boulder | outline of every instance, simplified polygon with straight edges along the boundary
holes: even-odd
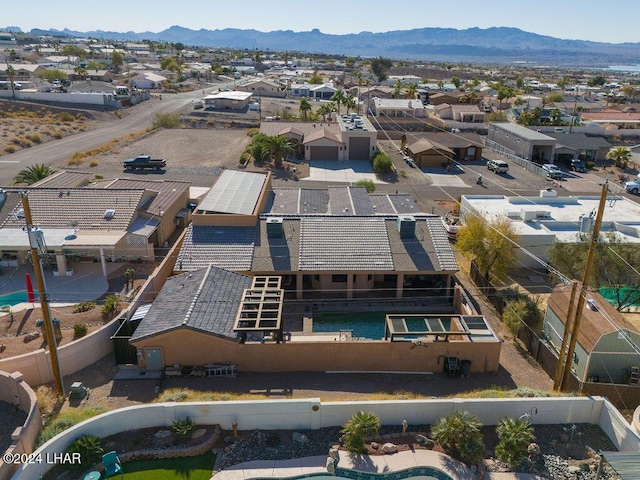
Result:
[[[332,458],[327,458],[326,461],[326,469],[329,474],[333,475],[335,472],[335,460]]]
[[[391,443],[385,443],[382,447],[382,452],[386,454],[390,454],[397,453],[398,449],[398,448],[395,444]]]
[[[306,435],[299,432],[293,432],[292,435],[293,442],[294,441],[301,443],[308,443],[309,440],[307,436]]]
[[[424,435],[418,434],[415,438],[416,442],[421,445],[426,447],[428,449],[433,449],[435,445],[435,442],[429,438]]]
[[[335,445],[334,446],[333,445],[329,451],[328,456],[328,457],[333,459],[337,459],[339,456],[339,447]]]
[[[538,444],[536,443],[532,443],[528,446],[527,451],[529,456],[531,457],[538,456],[541,454],[541,450]]]

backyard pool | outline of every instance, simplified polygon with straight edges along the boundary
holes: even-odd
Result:
[[[314,333],[327,332],[338,332],[342,330],[348,330],[352,331],[354,336],[366,339],[379,340],[384,337],[385,321],[385,312],[350,312],[348,313],[318,313],[313,315],[313,326],[312,328]]]
[[[28,302],[28,294],[26,290],[15,292],[6,295],[0,296],[0,307],[7,305],[13,306],[20,303],[24,303]],[[37,300],[38,295],[36,291],[35,295]]]
[[[316,333],[337,332],[346,330],[353,332],[353,336],[364,339],[379,340],[384,339],[386,312],[350,312],[348,313],[322,313],[314,314],[312,331]],[[407,339],[418,338],[419,334],[412,334],[412,332],[437,331],[445,331],[450,329],[451,320],[445,317],[436,319],[427,317],[406,315],[402,319],[406,327],[406,333],[402,336]]]

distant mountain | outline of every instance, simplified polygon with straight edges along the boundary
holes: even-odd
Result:
[[[180,42],[189,46],[234,48],[267,51],[282,51],[293,50],[314,53],[321,53],[368,57],[380,56],[398,59],[428,60],[458,62],[492,62],[509,63],[515,61],[525,61],[533,63],[592,65],[604,65],[616,63],[629,63],[640,64],[640,43],[615,44],[577,40],[566,40],[526,32],[516,28],[494,27],[485,29],[473,28],[462,30],[447,28],[426,28],[379,33],[365,32],[342,35],[325,34],[316,29],[305,32],[282,31],[262,32],[255,30],[234,29],[210,30],[204,29],[194,30],[178,26],[173,26],[160,32],[132,32],[52,30],[33,29],[30,33],[40,35],[58,35],[101,38],[107,40],[132,41],[152,40],[157,41]]]

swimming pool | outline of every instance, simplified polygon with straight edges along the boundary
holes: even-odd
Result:
[[[348,313],[318,313],[313,315],[313,324],[312,329],[314,333],[323,332],[338,332],[341,330],[349,330],[353,331],[353,335],[361,338],[379,340],[384,337],[385,321],[385,312],[350,312]]]
[[[28,302],[28,294],[26,290],[15,292],[6,295],[0,296],[0,306],[10,305],[12,306],[20,303],[24,303]],[[37,291],[35,292],[36,300],[38,297]]]
[[[437,468],[426,466],[415,467],[390,473],[382,474],[372,473],[342,468],[338,467],[335,471],[335,475],[330,475],[323,473],[309,474],[300,476],[290,477],[286,480],[304,480],[308,479],[315,480],[332,480],[339,479],[362,480],[402,480],[406,479],[413,480],[454,480],[448,475]],[[274,480],[271,478],[256,478],[253,480]]]
[[[351,312],[347,313],[314,313],[312,329],[313,333],[337,332],[344,330],[351,330],[354,336],[363,339],[379,340],[384,338],[386,316],[386,312]],[[412,334],[412,332],[437,331],[446,331],[450,329],[451,319],[445,317],[434,319],[421,316],[414,316],[408,315],[403,318],[407,330],[402,337],[407,339],[418,338],[419,334]]]

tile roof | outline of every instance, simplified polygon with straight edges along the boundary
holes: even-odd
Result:
[[[210,264],[222,268],[233,271],[247,271],[251,270],[254,242],[256,231],[256,227],[195,226],[191,223],[187,230],[183,244],[178,257],[175,269],[179,271],[191,271],[206,267]]]
[[[86,186],[90,181],[93,175],[92,173],[79,172],[59,171],[31,185],[31,187],[64,188],[77,188]]]
[[[243,290],[251,287],[252,279],[246,276],[211,266],[202,269],[168,278],[153,304],[133,335],[131,341],[135,341],[181,328],[185,328],[233,339],[237,337],[233,329]]]
[[[82,230],[127,230],[136,215],[144,194],[144,190],[122,189],[88,189],[84,188],[54,189],[44,188],[28,188],[28,196],[34,224],[42,228],[69,228],[71,222],[75,222],[75,228]],[[18,212],[23,207],[19,203],[3,221],[2,227],[10,228],[23,227],[24,220]],[[106,218],[105,213],[108,209],[115,212],[112,219]]]
[[[372,217],[303,217],[300,221],[300,250],[299,269],[317,271],[373,270],[371,271],[393,270],[394,266],[389,245],[384,219]]]
[[[336,121],[330,124],[326,122],[292,122],[274,121],[272,122],[261,122],[260,127],[260,132],[269,136],[278,136],[281,131],[291,128],[296,130],[306,136],[322,129],[326,129],[335,135],[340,134],[340,127]]]
[[[158,215],[162,212],[166,211],[183,195],[187,194],[190,186],[190,182],[180,181],[122,179],[117,179],[111,181],[92,184],[90,188],[132,189],[143,189],[154,194],[151,198],[142,205],[140,209],[154,215]]]
[[[316,141],[321,139],[325,139],[337,143],[342,144],[342,143],[338,136],[327,129],[322,128],[308,134],[304,136],[303,144],[308,144]]]
[[[252,271],[262,273],[280,272],[299,271],[300,236],[298,232],[300,231],[300,218],[286,218],[283,222],[283,236],[280,238],[269,238],[266,227],[266,220],[259,221],[256,243],[253,256]]]

